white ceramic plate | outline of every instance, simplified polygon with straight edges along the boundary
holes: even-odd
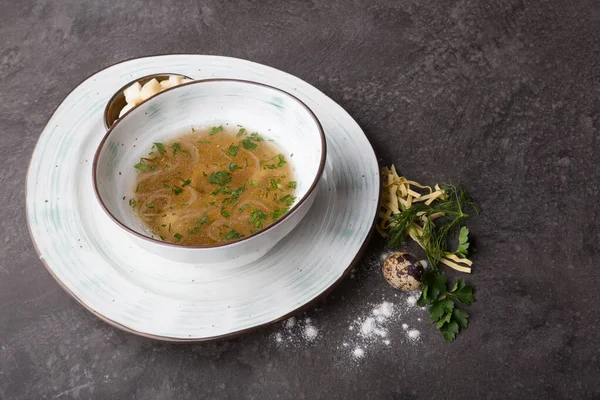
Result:
[[[27,176],[26,193],[27,216],[31,235],[40,257],[52,275],[66,291],[97,316],[122,329],[151,338],[176,341],[198,341],[227,337],[289,317],[331,290],[348,272],[363,249],[373,227],[380,193],[379,168],[372,147],[356,122],[338,105],[322,93],[302,80],[275,69],[247,61],[225,57],[194,55],[168,55],[135,59],[112,66],[93,75],[77,87],[59,106],[42,133],[34,151]],[[104,135],[103,112],[106,102],[118,88],[138,77],[161,72],[178,73],[198,79],[215,78],[235,78],[261,82],[292,93],[307,104],[316,114],[325,130],[328,152],[324,175],[318,185],[315,203],[308,214],[295,230],[258,261],[241,267],[217,267],[198,264],[179,264],[156,256],[138,247],[101,209],[94,196],[91,169],[94,152]]]

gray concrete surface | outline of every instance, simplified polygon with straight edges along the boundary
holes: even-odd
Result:
[[[596,1],[501,0],[479,1],[399,0],[359,1],[159,1],[0,0],[0,188],[0,399],[429,399],[433,398],[502,399],[600,399],[599,243],[600,129],[600,4]],[[318,87],[348,110],[364,129],[384,164],[394,162],[406,174],[422,181],[459,181],[470,187],[482,205],[483,214],[471,222],[477,245],[476,271],[469,279],[476,286],[478,302],[470,308],[472,325],[450,346],[424,321],[419,345],[397,344],[371,351],[359,364],[339,350],[350,321],[368,304],[394,292],[381,278],[375,261],[384,246],[376,237],[355,279],[344,282],[319,308],[308,313],[319,325],[321,336],[314,343],[283,347],[271,340],[278,327],[271,327],[237,339],[209,344],[181,345],[158,343],[118,331],[93,317],[59,288],[39,262],[28,235],[24,216],[24,180],[28,160],[43,126],[61,100],[85,77],[115,62],[136,56],[178,52],[217,54],[244,58],[285,70]],[[390,336],[401,333],[401,326],[390,326]]]

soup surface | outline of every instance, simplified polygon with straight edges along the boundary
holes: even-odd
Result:
[[[296,183],[293,176],[293,170],[286,156],[271,142],[256,132],[250,132],[239,126],[234,129],[218,126],[203,130],[196,130],[167,143],[155,143],[147,156],[142,158],[135,166],[138,172],[134,195],[129,200],[129,204],[154,236],[168,242],[189,245],[214,245],[245,237],[268,226],[284,215],[294,203]]]

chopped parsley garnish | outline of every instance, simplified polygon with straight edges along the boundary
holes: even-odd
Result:
[[[153,209],[154,207],[153,201],[152,203],[151,201],[148,205],[148,208]]]
[[[241,211],[243,211],[248,208],[252,206],[251,204],[246,204],[242,206],[238,209]]]
[[[232,172],[238,169],[241,169],[241,167],[240,167],[235,163],[232,162],[227,165],[228,169]]]
[[[138,193],[139,189],[139,183],[136,187],[135,192],[136,193]]]
[[[257,133],[259,132],[252,132],[248,137],[248,139],[253,140],[251,141],[259,142],[263,141],[263,138]]]
[[[210,134],[211,136],[217,134],[217,133],[222,131],[223,129],[222,125],[220,125],[216,127],[212,127],[209,132],[209,136]]]
[[[208,177],[208,174],[207,176],[206,172],[203,171],[203,173],[202,171],[203,177]]]
[[[178,143],[173,143],[171,147],[172,147],[174,156],[178,154],[179,153],[189,156],[190,156],[189,152],[186,150],[181,148],[180,144]]]
[[[222,207],[220,212],[223,217],[228,218],[230,217],[230,213],[228,212],[223,208]]]
[[[232,227],[230,231],[226,233],[221,235],[223,239],[228,240],[238,239],[243,237],[245,236],[241,234],[234,229]]]
[[[188,234],[193,234],[197,232],[202,228],[200,227],[204,224],[208,224],[209,223],[209,219],[207,214],[205,214],[192,228],[188,230]]]
[[[131,198],[129,200],[129,204],[133,209],[137,205],[137,201],[135,199]]]
[[[123,196],[122,200],[125,200],[126,198],[126,196]]]
[[[271,218],[274,220],[276,220],[278,219],[282,216],[286,214],[289,210],[289,208],[280,208],[282,209],[278,209],[274,210],[271,214]]]
[[[258,230],[262,228],[263,224],[267,217],[265,213],[260,210],[257,209],[250,212],[250,221],[249,223],[254,226],[255,229]]]
[[[175,241],[180,241],[183,237],[184,236],[178,233],[176,233],[172,236],[177,240]]]
[[[156,165],[149,164],[147,163],[148,159],[142,158],[141,158],[139,163],[135,164],[134,167],[135,168],[141,171],[145,171],[152,170],[156,168]]]
[[[279,202],[284,203],[289,207],[290,206],[294,203],[295,199],[295,197],[289,194],[279,199]]]
[[[241,127],[236,135],[236,137],[239,137],[245,134],[246,129],[242,127],[242,129]]]
[[[187,186],[191,184],[191,179],[189,178],[187,179],[186,179],[182,185],[182,187],[183,187]]]
[[[269,179],[269,183],[271,188],[276,189],[278,188],[278,184],[277,183],[274,179],[270,178]]]
[[[156,148],[158,152],[162,155],[164,155],[166,152],[166,150],[163,144],[161,143],[156,142],[154,143],[152,148]]]
[[[173,193],[176,195],[178,195],[183,192],[183,189],[180,187],[175,186],[175,187],[172,188]]]
[[[257,148],[258,146],[257,144],[253,142],[250,138],[246,138],[240,142],[243,147],[247,150],[253,150]]]
[[[209,180],[209,183],[214,184],[221,186],[223,186],[228,183],[231,182],[232,178],[231,173],[227,171],[218,171],[220,172],[215,172],[211,173]]]
[[[290,181],[287,186],[289,188],[295,189],[297,185],[297,182],[295,181]]]
[[[162,188],[165,189],[170,189],[171,187],[167,184],[163,183]]]
[[[276,158],[278,159],[278,163],[276,164],[268,164],[263,165],[263,169],[274,169],[283,167],[287,162],[284,155],[282,154],[278,154],[278,155],[274,157],[269,160],[268,161],[272,160]]]
[[[255,187],[259,187],[259,185],[256,181],[252,180],[248,183],[252,186]]]
[[[239,150],[239,145],[236,146],[232,144],[226,149],[228,150],[225,151],[228,156],[232,157],[236,156]]]

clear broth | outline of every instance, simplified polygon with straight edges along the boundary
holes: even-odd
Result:
[[[129,204],[154,236],[168,242],[189,245],[214,245],[245,237],[270,225],[287,213],[294,202],[296,185],[289,159],[270,141],[255,132],[251,133],[242,128],[230,129],[221,126],[203,130],[195,130],[167,143],[155,143],[147,156],[134,166],[138,172],[134,195],[129,200]]]

